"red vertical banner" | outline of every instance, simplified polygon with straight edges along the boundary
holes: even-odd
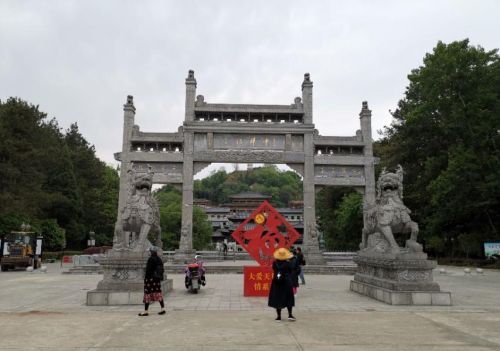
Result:
[[[273,276],[273,272],[272,267],[266,266],[244,266],[244,297],[255,296],[268,296]]]

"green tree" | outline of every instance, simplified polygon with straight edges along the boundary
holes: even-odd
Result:
[[[43,249],[46,251],[59,251],[64,248],[65,238],[65,230],[59,226],[55,219],[47,219],[45,220],[37,221],[35,224],[36,231],[43,236]]]
[[[5,212],[7,213],[0,213],[0,234],[7,234],[13,231],[18,231],[23,223],[30,223],[29,218],[21,214],[17,213]]]
[[[223,190],[224,184],[227,178],[227,172],[223,169],[216,172],[212,172],[210,176],[203,179],[194,181],[194,191],[195,197],[200,198],[209,199],[213,203],[217,204],[226,202],[228,198],[226,198]]]
[[[117,171],[107,165],[96,157],[94,146],[90,145],[81,134],[76,123],[74,122],[66,132],[64,138],[70,153],[70,157],[81,200],[81,208],[79,221],[83,224],[81,228],[82,232],[77,235],[79,241],[85,241],[89,232],[94,231],[97,235],[97,241],[101,244],[111,244],[112,240],[118,205],[119,177]]]
[[[193,210],[193,248],[199,250],[206,249],[210,248],[211,241],[212,229],[211,223],[208,219],[208,217],[204,211],[199,207],[195,206]]]
[[[181,209],[182,195],[180,191],[169,185],[155,192],[155,197],[159,203],[160,217],[160,224],[162,232],[162,239],[164,248],[168,250],[176,250],[179,246],[180,234],[182,215]]]
[[[439,42],[432,52],[426,55],[422,66],[413,70],[409,76],[410,83],[393,116],[394,120],[384,133],[384,137],[375,148],[382,161],[382,165],[392,167],[402,163],[405,170],[405,202],[413,211],[413,217],[420,223],[421,231],[425,237],[457,238],[459,234],[466,233],[476,236],[480,233],[491,240],[499,240],[500,216],[500,136],[497,129],[500,124],[500,60],[496,50],[486,51],[482,47],[470,45],[468,39],[447,44]]]
[[[180,234],[182,218],[182,195],[179,190],[169,185],[155,192],[155,197],[159,203],[160,217],[160,223],[162,231],[162,239],[165,250],[176,250],[179,246]],[[201,208],[195,206],[193,210],[193,248],[198,249],[203,249],[209,246],[211,241],[212,228],[207,216]]]
[[[460,233],[457,238],[460,248],[462,255],[463,253],[468,260],[470,256],[480,257],[481,253],[481,245],[482,243],[480,234],[475,233]]]
[[[363,212],[362,214],[363,206],[362,207],[363,201],[362,195],[356,192],[351,192],[351,193],[344,195],[338,208],[334,213],[335,221],[335,226],[337,233],[335,246],[341,250],[345,250],[356,251],[359,247],[361,230],[363,226]]]
[[[442,237],[438,236],[431,236],[427,241],[426,249],[435,256],[438,257],[442,254],[444,253],[445,247],[445,241]]]
[[[40,111],[37,106],[31,105],[17,98],[10,98],[4,102],[0,101],[0,151],[0,213],[5,214],[10,212],[24,215],[29,217],[39,215],[43,212],[40,205],[46,203],[46,197],[42,188],[45,177],[44,171],[41,167],[41,163],[46,159],[44,152],[44,146],[51,136],[47,135],[50,128],[44,130],[46,114]]]
[[[46,149],[51,156],[46,158],[45,165],[46,167],[45,180],[43,187],[45,198],[45,202],[42,207],[44,211],[43,215],[37,218],[51,218],[56,219],[58,224],[66,230],[68,246],[78,248],[82,246],[82,241],[85,240],[81,218],[83,209],[83,203],[80,188],[78,185],[71,159],[70,152],[61,135],[53,141],[52,145],[48,144]]]
[[[329,187],[321,190],[316,197],[316,206],[319,228],[323,233],[326,246],[328,250],[343,250],[354,251],[358,249],[361,238],[361,233],[363,225],[362,210],[362,195],[349,188],[341,188]]]
[[[62,139],[62,135],[55,119],[46,122],[46,114],[39,111],[38,107],[16,98],[9,98],[5,103],[0,102],[0,137],[3,141],[0,145],[0,214],[16,213],[27,218],[29,223],[39,219],[55,218],[59,224],[68,228],[73,227],[79,211],[79,196],[67,147]]]
[[[45,228],[53,227],[55,231],[51,235],[60,236],[55,224],[65,231],[69,248],[80,248],[84,246],[89,230],[95,231],[103,243],[109,243],[113,234],[113,224],[115,220],[118,197],[118,176],[115,170],[109,168],[95,156],[94,147],[90,145],[79,132],[76,124],[72,125],[66,133],[62,132],[55,119],[47,120],[47,115],[34,106],[18,98],[10,98],[4,102],[0,101],[0,178],[0,231],[11,231],[14,224],[19,225],[19,221],[30,223],[44,223]],[[54,246],[59,245],[58,240],[54,239]]]
[[[119,176],[117,170],[110,166],[105,165],[103,174],[102,175],[102,181],[97,198],[96,207],[92,210],[98,212],[99,216],[96,216],[95,221],[94,231],[96,232],[96,245],[112,245],[112,241],[114,233],[114,226],[117,216],[119,192]]]

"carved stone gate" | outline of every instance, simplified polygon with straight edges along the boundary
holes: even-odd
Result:
[[[350,137],[320,136],[313,123],[312,82],[306,72],[302,86],[302,98],[297,97],[291,105],[209,104],[202,95],[195,96],[197,84],[193,71],[189,71],[186,81],[185,120],[175,133],[142,132],[135,122],[135,109],[132,96],[128,96],[124,109],[124,123],[122,151],[115,154],[115,159],[121,162],[119,209],[123,208],[127,193],[127,172],[131,169],[146,170],[149,164],[154,169],[154,183],[178,185],[182,190],[182,220],[181,239],[178,255],[184,255],[192,252],[193,176],[212,163],[245,163],[286,164],[303,177],[304,205],[304,229],[303,246],[311,264],[322,262],[316,230],[315,191],[324,186],[350,186],[363,193],[366,201],[372,203],[375,199],[374,161],[372,149],[371,116],[367,103],[363,102],[360,117],[360,130]]]

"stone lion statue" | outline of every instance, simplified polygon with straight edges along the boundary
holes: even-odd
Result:
[[[399,164],[395,173],[387,172],[385,167],[380,175],[376,186],[377,196],[375,204],[369,205],[365,204],[364,213],[364,227],[362,233],[362,242],[359,247],[363,251],[374,251],[372,252],[399,254],[401,250],[394,237],[394,233],[410,233],[410,238],[406,242],[406,251],[413,252],[422,252],[422,247],[417,242],[417,238],[419,230],[417,223],[411,220],[410,215],[411,211],[403,204],[403,169]]]
[[[148,237],[154,237],[154,244],[158,247],[162,248],[159,210],[158,205],[151,193],[154,173],[148,164],[148,172],[138,172],[132,168],[129,172],[129,188],[128,197],[125,205],[118,217],[115,227],[115,249],[126,249],[138,252],[143,252],[147,249],[146,244]]]

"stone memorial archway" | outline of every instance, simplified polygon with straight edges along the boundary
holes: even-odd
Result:
[[[196,94],[197,83],[193,71],[189,71],[186,81],[185,117],[183,125],[175,133],[143,132],[135,122],[135,109],[132,96],[128,96],[124,109],[124,123],[122,151],[115,154],[115,159],[121,162],[119,208],[119,214],[127,199],[127,172],[132,169],[146,171],[149,165],[154,172],[154,183],[177,185],[182,189],[182,225],[180,246],[175,255],[180,259],[192,253],[193,179],[194,175],[212,163],[259,163],[286,164],[303,177],[304,205],[304,230],[303,245],[310,264],[320,264],[323,260],[319,248],[316,228],[315,197],[316,189],[323,186],[347,186],[355,188],[364,194],[366,202],[373,203],[375,198],[374,159],[372,149],[371,116],[367,103],[363,102],[360,117],[360,129],[351,137],[321,136],[313,125],[313,105],[312,96],[313,84],[308,73],[304,75],[302,86],[302,97],[296,97],[291,105],[222,104],[205,102],[204,96]]]

